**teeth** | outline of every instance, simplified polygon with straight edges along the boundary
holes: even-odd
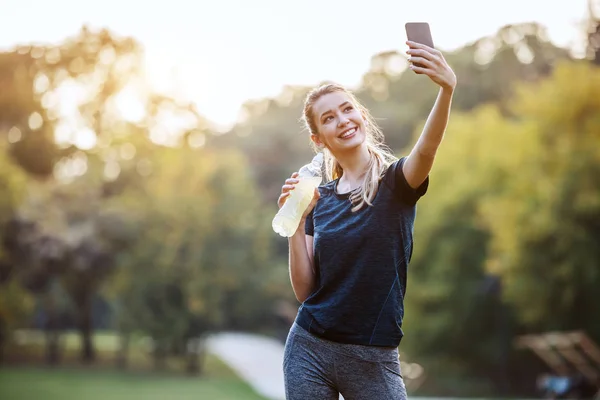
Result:
[[[356,128],[354,128],[341,135],[341,138],[344,138],[352,134],[356,131]]]

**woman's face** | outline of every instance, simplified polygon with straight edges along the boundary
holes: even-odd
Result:
[[[356,148],[364,143],[366,136],[365,121],[360,111],[356,107],[349,96],[343,92],[333,92],[322,96],[317,100],[313,106],[313,118],[318,131],[318,135],[311,135],[311,139],[319,146],[328,148],[333,154],[345,152]]]

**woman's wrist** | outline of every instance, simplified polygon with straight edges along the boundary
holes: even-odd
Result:
[[[455,89],[455,86],[449,85],[445,86],[441,86],[441,88],[440,90],[442,95],[449,96],[451,97],[452,96]]]
[[[306,219],[304,216],[300,221],[298,225],[298,227],[295,233],[293,234],[295,235],[300,233],[303,234],[305,233],[305,225]]]

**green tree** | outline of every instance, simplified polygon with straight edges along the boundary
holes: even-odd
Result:
[[[514,163],[504,166],[505,172],[513,175],[506,183],[504,193],[488,198],[484,205],[484,214],[493,235],[492,250],[489,263],[495,272],[501,275],[506,287],[505,296],[517,309],[521,322],[531,330],[585,329],[595,340],[600,340],[600,326],[594,316],[600,314],[600,304],[597,300],[596,289],[600,281],[598,262],[600,255],[596,241],[600,233],[600,153],[596,144],[599,138],[600,126],[600,100],[597,94],[600,89],[600,72],[591,65],[580,62],[561,64],[547,81],[523,86],[514,102],[513,110],[527,137],[527,145],[514,155]]]
[[[263,213],[259,207],[260,201],[244,157],[237,151],[182,147],[173,148],[157,147],[147,154],[152,166],[152,171],[141,186],[127,189],[113,199],[118,206],[129,211],[136,227],[136,236],[133,246],[118,255],[119,273],[112,290],[121,310],[131,324],[123,332],[138,330],[153,338],[156,365],[161,367],[171,348],[184,349],[188,341],[200,337],[205,333],[241,318],[251,307],[252,301],[260,301],[261,280],[269,275],[267,226],[262,220]],[[195,370],[194,358],[190,357],[190,369]]]
[[[25,194],[26,175],[7,156],[5,145],[0,145],[0,230],[2,241],[0,245],[0,363],[7,342],[10,338],[12,330],[19,326],[29,314],[32,308],[32,300],[14,277],[17,270],[15,263],[6,247],[7,231],[11,221],[15,216],[18,206]]]

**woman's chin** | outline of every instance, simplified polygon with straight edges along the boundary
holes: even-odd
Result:
[[[343,152],[354,151],[359,149],[364,145],[366,145],[365,139],[363,138],[354,137],[354,138],[349,139],[346,141],[339,143],[340,144],[334,149],[333,150],[334,154],[336,152]]]

